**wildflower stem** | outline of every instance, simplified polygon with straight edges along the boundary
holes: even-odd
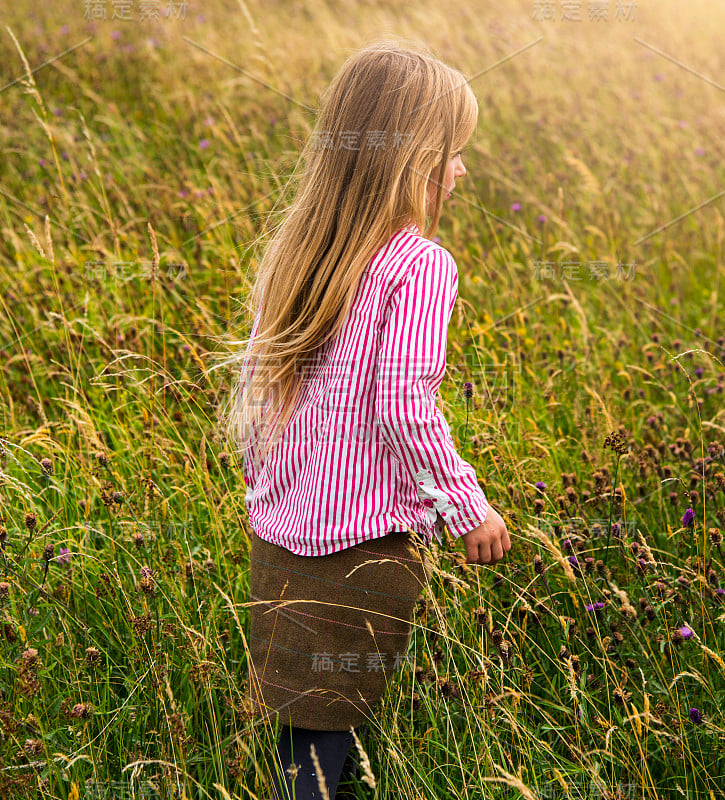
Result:
[[[618,455],[615,467],[615,472],[612,484],[612,497],[610,503],[607,539],[604,556],[604,562],[606,566],[607,564],[612,527],[612,517],[615,499],[615,489],[616,487],[620,460],[621,456]]]

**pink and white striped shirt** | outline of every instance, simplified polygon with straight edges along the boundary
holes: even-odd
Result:
[[[414,222],[398,231],[376,253],[364,273],[342,329],[312,358],[296,411],[283,435],[257,470],[250,451],[244,451],[243,468],[249,524],[260,537],[300,555],[327,555],[396,530],[414,529],[429,545],[434,532],[440,542],[443,524],[455,539],[479,526],[486,518],[488,503],[472,467],[456,452],[449,426],[434,400],[446,369],[447,330],[457,296],[458,269],[449,251],[420,235],[419,227]],[[251,335],[256,333],[258,314]]]

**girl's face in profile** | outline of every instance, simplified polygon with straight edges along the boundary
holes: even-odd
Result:
[[[433,206],[438,182],[442,182],[444,199],[447,199],[455,186],[455,178],[465,176],[466,170],[462,160],[461,152],[460,151],[449,159],[443,178],[439,178],[440,169],[437,166],[431,173],[428,180],[427,190],[428,208],[427,214],[432,217],[433,213],[431,207]]]

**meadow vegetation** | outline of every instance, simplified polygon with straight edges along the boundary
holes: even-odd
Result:
[[[506,520],[513,548],[494,568],[467,565],[459,543],[433,541],[434,579],[418,603],[409,656],[360,740],[370,767],[350,789],[358,798],[717,798],[725,793],[725,553],[725,346],[723,34],[725,9],[716,2],[638,4],[634,18],[589,20],[589,3],[578,4],[580,21],[562,19],[562,3],[461,4],[382,2],[173,3],[156,19],[143,19],[139,3],[112,20],[113,5],[60,0],[50,5],[18,3],[3,10],[0,44],[0,797],[268,798],[270,773],[265,758],[275,734],[256,721],[247,702],[248,540],[241,465],[219,434],[218,416],[234,376],[213,368],[229,334],[244,339],[252,325],[244,305],[268,231],[293,196],[296,156],[313,129],[318,98],[349,52],[385,34],[423,43],[470,78],[480,104],[479,127],[464,156],[468,173],[445,206],[437,236],[459,264],[459,298],[450,326],[448,370],[438,398],[460,452],[475,468],[488,498]],[[557,19],[539,18],[550,4]]]

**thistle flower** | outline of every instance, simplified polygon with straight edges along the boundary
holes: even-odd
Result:
[[[33,670],[37,668],[39,659],[38,658],[38,650],[34,648],[28,648],[21,654],[22,664],[22,669],[29,670]]]
[[[702,723],[703,717],[702,713],[696,708],[691,708],[689,712],[689,718],[693,723],[698,725]]]
[[[543,574],[544,570],[544,566],[543,561],[538,554],[534,556],[534,569],[537,574]]]
[[[28,530],[31,531],[35,529],[37,525],[37,515],[32,512],[25,514],[25,525]]]
[[[614,701],[619,705],[624,705],[625,701],[628,701],[632,694],[618,687],[613,690]]]
[[[639,558],[637,562],[637,567],[639,572],[644,575],[649,571],[650,567],[650,563],[643,558]]]
[[[626,444],[626,437],[620,432],[612,431],[605,439],[603,447],[611,449],[618,455],[622,455],[628,453],[628,448]]]
[[[81,719],[88,719],[93,712],[93,706],[90,704],[80,703],[73,706],[73,708],[70,713],[70,717],[75,717]]]
[[[59,565],[66,567],[69,566],[71,557],[69,548],[61,547],[60,550],[60,554],[52,560]]]
[[[683,527],[692,526],[694,521],[694,511],[692,508],[688,508],[683,515],[681,522]]]
[[[513,654],[513,650],[512,646],[510,642],[505,640],[500,643],[497,649],[499,654],[501,658],[506,664],[510,663]]]
[[[153,575],[149,567],[143,566],[140,571],[141,575],[140,586],[142,591],[149,597],[153,597],[155,592]]]
[[[40,465],[44,473],[44,474],[48,475],[52,474],[53,469],[53,465],[51,459],[46,457],[40,461]]]
[[[688,639],[692,637],[693,633],[691,629],[686,626],[684,626],[677,629],[680,634],[684,639]]]
[[[536,488],[541,491],[543,491],[547,488],[547,484],[542,481],[539,481],[535,483],[535,488]]]
[[[470,400],[473,395],[473,386],[471,382],[466,382],[463,386],[463,395],[466,400]]]

